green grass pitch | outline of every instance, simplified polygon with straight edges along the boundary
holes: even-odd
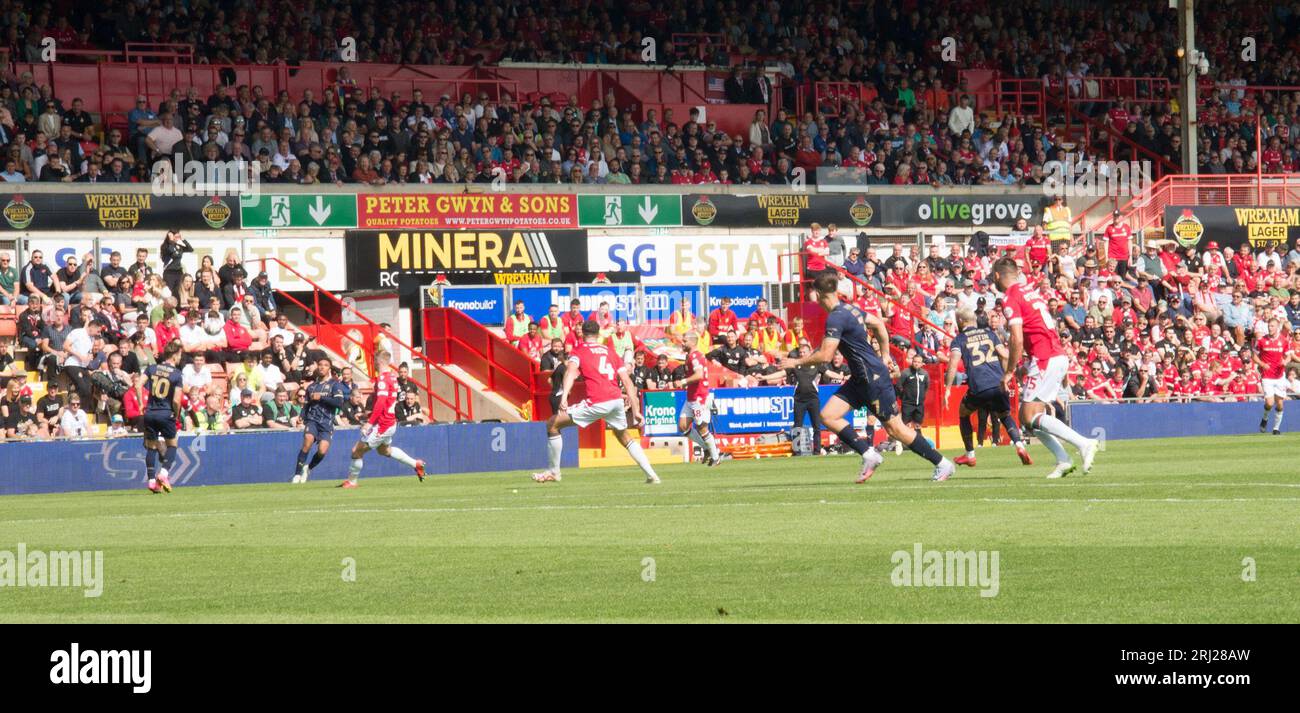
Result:
[[[681,465],[661,466],[662,486],[646,486],[635,469],[568,470],[562,483],[537,485],[520,473],[369,479],[353,492],[334,489],[335,482],[183,488],[168,496],[136,491],[0,498],[0,549],[104,550],[105,586],[101,597],[88,599],[77,589],[1,588],[0,621],[57,622],[541,621],[1252,622],[1300,620],[1300,447],[1292,437],[1244,437],[1111,442],[1091,475],[1046,481],[1048,454],[1041,446],[1030,447],[1038,464],[1023,468],[1010,448],[980,450],[978,469],[961,468],[949,483],[930,483],[930,466],[909,453],[890,455],[871,483],[855,487],[856,458],[836,457],[727,462],[718,469]],[[998,596],[982,598],[973,587],[898,587],[891,582],[895,551],[911,552],[917,542],[926,550],[996,550],[999,560]],[[355,581],[344,581],[348,561],[355,562]],[[1252,559],[1255,581],[1243,580]]]

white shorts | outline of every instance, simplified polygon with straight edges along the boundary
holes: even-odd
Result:
[[[704,403],[698,403],[688,399],[683,405],[679,415],[679,419],[688,418],[697,424],[709,424],[711,421],[712,411],[713,393],[707,395]]]
[[[391,445],[392,441],[397,425],[394,424],[386,430],[380,431],[377,427],[371,430],[369,434],[363,437],[363,442],[371,449],[376,449],[382,445]]]
[[[599,420],[604,420],[609,427],[618,430],[625,430],[627,426],[626,411],[623,398],[596,403],[590,403],[585,400],[568,408],[567,412],[571,420],[579,427],[585,427]]]
[[[1029,359],[1026,375],[1022,384],[1021,397],[1021,402],[1031,402],[1052,403],[1058,400],[1063,390],[1062,385],[1070,364],[1066,355],[1057,355],[1048,360],[1046,366],[1040,369],[1037,359]]]
[[[1288,381],[1284,378],[1276,379],[1262,379],[1262,386],[1263,396],[1267,398],[1287,399],[1288,395]]]

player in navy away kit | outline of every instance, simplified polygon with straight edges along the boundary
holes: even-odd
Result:
[[[955,469],[953,462],[945,458],[922,436],[903,422],[898,412],[897,399],[888,368],[888,333],[884,323],[877,317],[840,301],[837,291],[838,279],[834,274],[819,276],[814,283],[818,303],[827,313],[824,337],[818,350],[805,357],[781,359],[780,368],[792,369],[805,364],[829,363],[837,350],[843,354],[851,375],[821,411],[822,421],[844,443],[863,457],[858,483],[867,481],[884,459],[872,444],[860,438],[845,415],[865,406],[881,421],[889,435],[934,465],[933,480],[943,481],[949,478]],[[871,343],[872,336],[882,352],[878,353]]]
[[[332,377],[332,362],[327,358],[320,358],[316,365],[315,379],[306,387],[307,401],[302,414],[304,429],[302,445],[297,460],[293,483],[307,483],[311,470],[316,468],[328,453],[338,412],[347,401],[342,383]],[[314,444],[316,452],[308,464],[307,459]]]
[[[173,463],[177,446],[177,422],[182,409],[180,403],[184,391],[182,373],[178,366],[182,352],[182,346],[179,340],[174,340],[165,345],[160,362],[148,367],[145,373],[148,396],[142,420],[143,441],[146,452],[146,463],[147,487],[152,493],[171,492],[168,470]],[[155,471],[156,465],[161,465],[161,469]]]
[[[1006,346],[1001,344],[994,331],[986,327],[978,327],[976,316],[970,308],[962,308],[956,316],[960,331],[951,342],[943,396],[943,403],[946,410],[959,363],[964,363],[967,391],[960,404],[959,413],[959,428],[966,452],[954,461],[957,465],[976,466],[976,458],[973,445],[973,429],[970,416],[981,409],[993,415],[1003,424],[1023,464],[1032,466],[1032,461],[1022,441],[1021,434],[1010,413],[1010,398],[1002,383],[1005,372],[1004,360],[1009,356]]]

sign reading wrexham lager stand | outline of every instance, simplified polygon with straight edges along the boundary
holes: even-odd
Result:
[[[241,220],[244,228],[357,228],[357,204],[355,195],[336,194],[316,195],[309,194],[281,195],[262,194],[251,196],[242,196],[240,202]]]
[[[678,195],[580,195],[578,199],[578,218],[581,227],[680,227],[682,223],[681,201]]]

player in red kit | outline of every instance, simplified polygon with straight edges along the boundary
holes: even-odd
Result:
[[[395,408],[401,396],[396,373],[388,368],[392,355],[382,350],[375,353],[374,360],[377,377],[374,383],[374,406],[367,424],[362,428],[361,437],[352,450],[352,458],[347,479],[337,486],[343,488],[356,488],[363,461],[363,456],[373,448],[382,456],[389,457],[412,468],[422,482],[425,476],[424,461],[411,457],[399,448],[392,445],[392,439],[397,427]]]
[[[674,388],[683,388],[687,389],[686,400],[679,415],[679,431],[700,447],[708,466],[712,467],[721,464],[716,439],[710,428],[712,399],[708,374],[708,361],[698,350],[691,348],[685,363],[685,378],[674,383]],[[693,330],[686,333],[684,344],[695,345],[698,340],[698,334]]]
[[[1278,317],[1268,319],[1269,335],[1257,339],[1253,360],[1262,370],[1262,385],[1264,397],[1264,413],[1260,423],[1260,433],[1266,432],[1269,411],[1275,409],[1272,431],[1272,435],[1279,435],[1283,414],[1283,406],[1287,396],[1287,381],[1285,377],[1285,364],[1292,359],[1300,359],[1291,349],[1291,342],[1282,332],[1282,322]]]
[[[1090,473],[1099,445],[1096,440],[1082,436],[1048,411],[1048,405],[1060,400],[1063,381],[1069,368],[1069,361],[1056,330],[1056,324],[1049,311],[1046,301],[1036,289],[1022,282],[1019,266],[1013,258],[1003,257],[993,264],[992,277],[999,290],[1006,295],[1004,302],[1010,336],[1008,367],[1004,376],[1004,384],[1009,390],[1016,366],[1022,357],[1027,355],[1019,412],[1021,427],[1035,430],[1041,442],[1056,456],[1057,466],[1047,477],[1060,478],[1073,472],[1075,467],[1060,441],[1065,441],[1079,450],[1083,460],[1083,473]]]
[[[532,476],[537,483],[561,481],[560,464],[563,447],[562,429],[572,426],[581,428],[603,419],[645,474],[647,483],[658,485],[660,481],[639,442],[629,434],[626,412],[630,407],[633,417],[633,426],[639,425],[641,417],[637,391],[621,358],[607,345],[600,343],[600,325],[590,319],[581,326],[583,342],[574,348],[568,359],[559,399],[559,409],[548,421],[548,469]],[[579,375],[585,380],[586,398],[578,404],[567,405],[570,392]]]
[[[1113,273],[1123,279],[1127,279],[1130,266],[1132,228],[1126,223],[1121,222],[1121,211],[1117,209],[1113,212],[1112,224],[1105,229],[1104,234],[1107,241],[1107,254]]]

